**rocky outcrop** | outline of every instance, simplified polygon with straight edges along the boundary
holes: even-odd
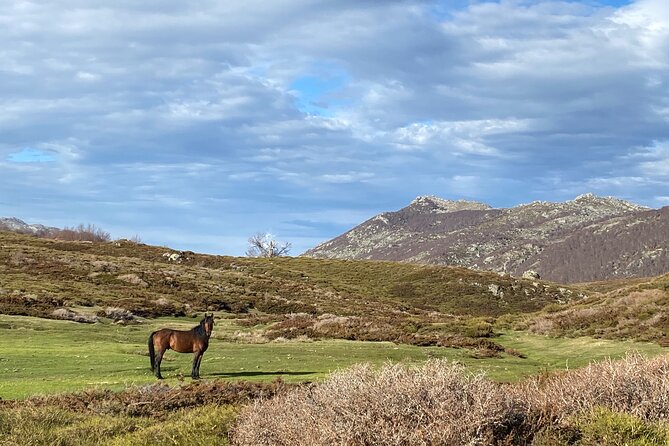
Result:
[[[663,274],[669,270],[669,207],[656,210],[615,198],[585,194],[563,203],[535,202],[506,209],[495,209],[485,204],[476,202],[444,200],[436,197],[418,197],[403,209],[378,215],[338,237],[307,251],[304,255],[311,257],[392,260],[461,266],[520,276],[531,270],[541,278],[562,282],[577,282]]]

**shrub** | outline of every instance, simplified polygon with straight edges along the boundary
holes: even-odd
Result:
[[[232,435],[233,443],[240,445],[323,445],[344,444],[349,445],[488,444],[492,438],[513,436],[516,427],[522,427],[524,412],[507,393],[500,391],[497,385],[479,375],[466,375],[460,366],[441,360],[432,360],[417,368],[389,364],[377,373],[368,365],[357,366],[347,371],[334,373],[322,384],[307,386],[265,402],[254,404],[241,413]]]
[[[103,242],[107,242],[111,240],[111,237],[109,233],[94,225],[90,224],[85,225],[81,224],[76,227],[59,229],[51,229],[46,235],[47,237],[65,241],[80,241]]]
[[[530,411],[545,419],[551,419],[558,423],[564,422],[574,414],[587,412],[597,407],[601,407],[618,412],[631,414],[645,420],[654,420],[669,419],[669,356],[647,359],[638,354],[631,354],[622,360],[617,361],[607,360],[593,364],[581,369],[556,373],[547,378],[535,377],[518,384],[515,388],[518,397],[527,401]]]
[[[669,417],[669,356],[646,360],[638,355],[630,355],[621,361],[605,361],[577,370],[536,377],[515,385],[494,383],[479,375],[466,374],[461,367],[442,360],[432,360],[417,368],[390,364],[377,372],[364,365],[333,374],[324,383],[302,387],[264,402],[257,402],[243,410],[232,432],[233,443],[240,445],[369,445],[373,444],[394,445],[442,444],[447,445],[481,444],[492,445],[529,444],[540,446],[615,444],[662,445],[667,443],[667,421]]]
[[[80,314],[66,308],[58,308],[51,313],[51,316],[57,319],[68,320],[81,323],[90,323],[88,324],[99,322],[98,316],[89,316]]]

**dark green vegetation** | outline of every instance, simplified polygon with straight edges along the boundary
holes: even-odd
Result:
[[[495,381],[513,381],[558,369],[581,367],[593,360],[622,356],[632,349],[651,357],[666,352],[669,276],[567,287],[542,281],[525,280],[457,268],[394,263],[293,258],[256,259],[201,255],[126,241],[108,242],[66,242],[0,232],[0,399],[0,444],[222,444],[244,403],[300,387],[303,382],[321,382],[333,371],[366,361],[378,368],[389,360],[420,364],[432,358],[444,358],[463,364],[470,370],[483,370]],[[159,327],[186,329],[196,325],[204,311],[215,311],[219,319],[201,367],[204,382],[190,385],[190,356],[168,352],[163,367],[166,382],[158,386],[149,369],[146,348],[147,334]],[[621,435],[639,423],[653,439],[666,434],[666,426],[619,411],[594,411],[572,418],[564,429],[541,433],[548,444],[594,444],[607,422],[622,426]],[[567,438],[572,430],[579,432],[578,443]]]

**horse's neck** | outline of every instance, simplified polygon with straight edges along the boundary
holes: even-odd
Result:
[[[208,337],[204,328],[204,325],[200,324],[192,329],[195,335],[199,337],[203,337],[208,338]]]

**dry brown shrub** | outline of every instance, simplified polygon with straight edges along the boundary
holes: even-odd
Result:
[[[619,306],[630,308],[638,307],[650,303],[654,303],[663,299],[666,298],[666,292],[657,289],[637,291],[630,293],[630,294],[619,299],[615,304]]]
[[[416,332],[421,323],[400,319],[376,317],[342,316],[326,314],[316,317],[310,314],[300,313],[285,316],[283,320],[276,322],[266,329],[266,336],[270,339],[282,338],[291,339],[305,337],[313,339],[324,338],[379,342],[390,342],[420,346],[433,346],[490,350],[496,352],[492,356],[496,356],[505,349],[487,337],[474,337],[467,335],[432,332],[420,333]]]
[[[69,241],[109,242],[112,239],[109,233],[92,224],[80,224],[76,227],[66,227],[62,229],[53,229],[47,232],[44,236],[60,240]]]
[[[515,387],[515,394],[527,402],[529,411],[540,419],[551,420],[560,423],[573,414],[583,413],[598,407],[606,408],[613,411],[628,413],[646,420],[669,420],[669,356],[647,359],[638,354],[631,354],[622,360],[607,360],[592,364],[584,368],[554,374],[544,378],[539,377],[526,380]]]
[[[134,314],[130,311],[126,309],[118,307],[108,307],[104,309],[101,315],[102,316],[109,318],[117,322],[127,323],[132,322],[137,322]]]
[[[539,317],[534,320],[528,328],[530,332],[538,334],[546,334],[551,332],[555,327],[555,323],[551,320],[545,317]]]
[[[515,428],[522,428],[524,411],[508,393],[481,375],[467,375],[460,366],[441,360],[432,360],[417,368],[398,365],[388,365],[376,373],[369,365],[357,366],[347,371],[334,373],[324,383],[301,388],[268,401],[257,403],[247,408],[240,416],[232,435],[233,445],[428,445],[492,444],[494,438],[507,438],[518,433]]]
[[[462,368],[442,360],[433,360],[418,368],[389,364],[377,373],[369,366],[357,366],[347,371],[335,373],[324,383],[300,388],[267,401],[257,402],[242,412],[231,435],[234,445],[491,445],[531,444],[535,435],[550,430],[569,429],[574,416],[586,415],[602,408],[617,413],[626,413],[650,422],[669,422],[669,356],[648,359],[634,353],[619,361],[605,361],[580,369],[532,378],[518,384],[501,384],[490,381],[479,375],[466,374]]]

